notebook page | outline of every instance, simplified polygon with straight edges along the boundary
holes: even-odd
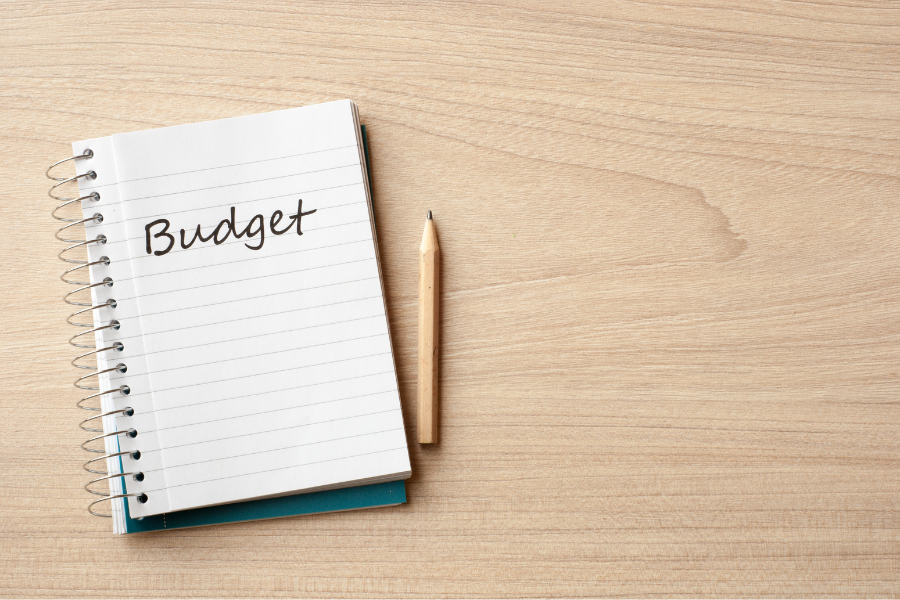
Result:
[[[133,467],[145,474],[143,482],[128,482],[129,492],[145,492],[147,503],[128,498],[132,517],[275,495],[408,477],[410,469],[366,187],[365,173],[353,103],[342,101],[285,111],[113,136],[125,239],[107,243],[128,246],[136,313],[118,316],[125,330],[128,319],[139,319],[145,372],[137,368],[111,377],[112,383],[141,381],[128,397],[134,404],[150,400],[152,411],[138,411],[125,422],[139,433],[133,441],[143,454]]]

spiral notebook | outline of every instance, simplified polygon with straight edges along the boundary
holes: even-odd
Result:
[[[86,371],[75,385],[87,391],[79,406],[91,412],[81,428],[92,432],[85,467],[95,478],[85,489],[96,495],[90,511],[98,515],[106,505],[116,533],[389,505],[405,501],[404,481],[411,473],[385,302],[367,168],[367,150],[355,105],[347,100],[269,113],[111,136],[72,144],[79,198],[61,198],[62,180],[52,195],[82,208],[82,219],[66,219],[64,204],[53,216],[86,227],[84,240],[70,239],[67,226],[56,236],[72,244],[60,256],[74,265],[62,279],[80,287],[66,298],[80,307],[68,321],[81,327],[72,341],[83,354],[72,363]],[[75,256],[83,247],[88,251],[85,262]]]

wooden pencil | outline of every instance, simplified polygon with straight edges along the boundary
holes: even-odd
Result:
[[[418,337],[418,416],[417,427],[419,443],[424,444],[438,443],[438,389],[439,337],[439,282],[440,252],[431,211],[428,211],[420,250],[419,275]]]

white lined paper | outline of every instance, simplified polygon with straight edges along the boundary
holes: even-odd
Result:
[[[138,437],[127,443],[142,450],[140,461],[124,460],[126,471],[142,470],[144,482],[128,482],[129,491],[148,495],[144,505],[129,497],[129,512],[136,517],[255,498],[409,477],[409,463],[367,189],[354,106],[348,100],[298,109],[112,137],[118,172],[118,214],[104,224],[122,233],[107,246],[128,252],[131,272],[122,283],[133,292],[122,297],[118,340],[141,341],[139,355],[125,374],[112,374],[111,385],[130,385],[129,403],[143,406],[133,417],[118,419],[117,426],[138,430]],[[179,229],[189,242],[197,225],[208,236],[234,205],[238,232],[260,213],[267,231],[261,250],[251,250],[262,238],[201,243],[182,250]],[[161,217],[169,220],[175,246],[164,256],[147,255],[145,225]],[[304,211],[317,211],[301,219],[303,236],[292,230],[276,237],[270,230],[270,217],[276,209],[284,213],[278,228],[284,230],[301,197]],[[152,251],[164,249],[166,238],[151,239]]]

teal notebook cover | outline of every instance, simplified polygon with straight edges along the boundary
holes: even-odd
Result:
[[[406,502],[405,481],[383,483],[272,498],[194,509],[135,519],[130,518],[128,503],[124,501],[126,533],[134,533],[284,517],[377,507],[398,504]],[[369,165],[369,153],[365,125],[361,129],[370,188],[371,193],[371,173]],[[123,478],[123,491],[127,492],[126,485]],[[120,458],[120,472],[123,471]]]
[[[130,518],[127,502],[125,502],[125,520],[127,533],[133,533],[275,518],[376,507],[406,502],[405,481],[395,481],[384,483],[301,494],[194,509],[147,517],[139,520]]]

